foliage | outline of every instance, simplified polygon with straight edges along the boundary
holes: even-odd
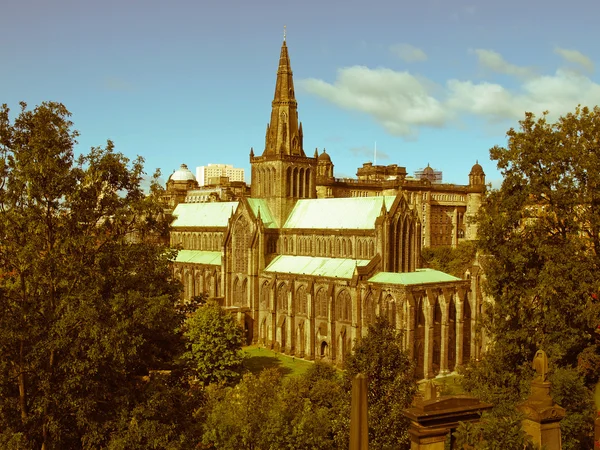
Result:
[[[574,450],[582,448],[593,448],[593,441],[590,432],[593,426],[595,415],[595,407],[591,390],[585,384],[583,376],[578,370],[571,368],[556,368],[550,376],[550,382],[552,383],[551,394],[555,402],[566,409],[566,415],[562,420],[560,424],[564,450]]]
[[[17,118],[11,122],[7,105],[0,107],[0,345],[0,441],[5,448],[60,448],[99,447],[104,446],[120,415],[134,407],[138,386],[135,376],[146,375],[149,369],[168,368],[181,346],[177,330],[181,320],[172,307],[181,287],[170,279],[169,259],[174,255],[156,243],[155,237],[166,229],[160,204],[154,195],[146,196],[140,187],[143,169],[141,157],[132,162],[115,151],[110,140],[105,148],[94,148],[75,161],[73,149],[77,135],[69,119],[70,114],[62,104],[48,102],[30,111],[23,102]]]
[[[191,413],[204,405],[204,396],[202,391],[189,386],[183,378],[169,372],[153,374],[140,381],[140,387],[135,400],[135,407],[130,410],[123,411],[107,446],[111,450],[181,449],[195,449],[202,438],[202,425]]]
[[[422,256],[423,266],[444,272],[460,278],[464,277],[465,273],[471,266],[475,260],[476,252],[476,246],[474,242],[467,241],[459,243],[455,249],[448,246],[441,247],[422,248]]]
[[[223,449],[316,449],[347,448],[347,429],[344,423],[349,414],[349,397],[336,370],[322,363],[315,363],[308,371],[297,377],[283,378],[277,369],[266,369],[257,375],[246,373],[240,383],[233,387],[220,388],[214,385],[209,387],[209,400],[207,404],[205,428],[203,439],[205,445]]]
[[[375,323],[369,326],[368,334],[356,342],[353,353],[348,355],[345,365],[347,377],[347,387],[349,391],[352,378],[360,372],[368,376],[368,393],[369,447],[375,449],[389,449],[406,448],[410,445],[407,431],[409,423],[401,411],[410,405],[417,390],[417,386],[414,377],[414,365],[402,349],[400,335],[390,323],[384,318],[378,317]]]
[[[490,150],[491,159],[495,160],[504,177],[501,189],[488,192],[478,216],[478,246],[486,278],[485,289],[494,301],[486,307],[485,326],[494,343],[483,361],[466,369],[464,382],[467,389],[489,400],[516,403],[527,394],[524,384],[531,378],[531,362],[537,349],[545,350],[554,369],[555,394],[569,404],[568,397],[560,395],[560,390],[576,392],[581,401],[579,405],[571,404],[572,415],[565,419],[563,446],[579,445],[578,437],[589,432],[592,417],[587,408],[591,394],[581,383],[592,383],[600,377],[600,367],[594,363],[600,353],[594,335],[600,316],[600,155],[600,108],[579,108],[554,123],[548,123],[546,113],[537,120],[532,113],[527,113],[518,130],[508,130],[508,148],[496,146]],[[569,368],[576,366],[584,378],[577,378]]]
[[[234,317],[229,313],[225,311],[216,302],[209,302],[199,307],[184,324],[184,335],[187,341],[187,351],[183,356],[190,363],[194,374],[202,384],[225,382],[232,383],[240,379],[243,368],[244,353],[241,349],[244,339],[244,331],[236,322]]]
[[[490,415],[484,415],[479,423],[468,423],[460,422],[456,430],[453,434],[455,438],[455,448],[478,450],[498,450],[513,449],[534,450],[535,448],[530,438],[521,427],[521,416],[512,411],[504,411],[503,414],[495,417]]]

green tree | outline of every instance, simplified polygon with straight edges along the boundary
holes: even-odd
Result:
[[[17,443],[20,448],[95,448],[105,445],[119,415],[130,408],[138,388],[137,376],[147,374],[149,368],[166,368],[181,347],[176,330],[181,321],[172,307],[180,292],[180,285],[170,280],[169,260],[174,255],[161,246],[147,243],[146,239],[165,229],[161,219],[162,209],[155,196],[145,196],[140,186],[143,170],[141,157],[132,162],[115,151],[110,140],[105,148],[95,148],[75,160],[73,150],[78,133],[72,129],[68,111],[62,104],[47,102],[30,111],[23,102],[20,113],[12,122],[6,104],[0,110],[0,327],[0,442]]]
[[[459,243],[457,247],[453,248],[448,246],[441,247],[425,248],[422,251],[422,258],[424,267],[435,269],[462,278],[467,270],[471,267],[475,259],[476,253],[476,246],[474,242],[467,241]]]
[[[242,349],[244,337],[244,331],[237,323],[234,317],[229,313],[225,311],[215,302],[209,302],[199,307],[186,321],[184,327],[184,335],[187,341],[187,350],[183,356],[189,363],[195,376],[204,384],[224,382],[231,383],[238,381],[242,375],[244,355]]]
[[[409,422],[401,412],[410,405],[417,390],[417,385],[414,376],[414,365],[402,348],[401,341],[401,336],[385,318],[378,317],[375,323],[369,326],[368,334],[356,342],[353,353],[349,354],[345,365],[346,371],[348,391],[353,377],[360,372],[368,376],[368,395],[369,447],[375,449],[388,449],[409,448],[410,444],[407,431]]]
[[[600,169],[600,108],[579,108],[554,123],[548,123],[546,113],[537,119],[527,112],[519,130],[509,129],[507,148],[496,146],[490,150],[491,158],[496,161],[504,179],[500,189],[489,192],[479,212],[478,245],[487,279],[486,290],[494,300],[487,308],[485,325],[494,343],[487,355],[485,363],[467,369],[465,382],[473,387],[479,382],[479,391],[488,390],[516,402],[528,394],[522,383],[531,377],[530,362],[538,349],[545,350],[556,373],[565,368],[578,366],[590,387],[600,377],[600,368],[590,365],[600,353],[593,333],[600,320]],[[564,443],[578,438],[570,431],[582,429],[572,424],[563,428]],[[588,418],[582,418],[583,422],[590,423]],[[493,375],[486,379],[485,373]]]

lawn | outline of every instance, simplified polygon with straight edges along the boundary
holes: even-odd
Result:
[[[263,347],[253,346],[248,346],[243,349],[247,357],[244,363],[245,367],[251,372],[255,374],[266,368],[278,368],[284,376],[297,376],[303,374],[313,363],[309,361],[288,356]]]

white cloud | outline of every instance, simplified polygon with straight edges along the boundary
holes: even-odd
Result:
[[[401,59],[409,63],[414,62],[427,61],[427,56],[424,51],[420,49],[409,44],[403,43],[391,45],[390,47],[390,51]]]
[[[303,80],[299,83],[305,90],[345,109],[359,111],[371,115],[388,130],[390,134],[408,137],[416,135],[418,126],[442,126],[448,119],[446,111],[440,101],[429,94],[424,84],[416,77],[407,72],[399,72],[384,68],[372,69],[362,66],[355,66],[338,70],[338,76],[333,85],[319,79],[309,79]]]
[[[477,55],[480,64],[485,67],[498,73],[521,77],[528,77],[533,75],[534,73],[532,69],[528,67],[517,66],[508,62],[498,53],[494,51],[485,49],[476,49],[472,51]]]
[[[566,49],[556,47],[554,50],[556,54],[560,55],[564,59],[569,62],[577,64],[581,66],[590,72],[594,72],[594,64],[591,59],[580,52],[576,50]]]
[[[375,147],[363,146],[357,147],[352,147],[348,150],[355,156],[359,156],[373,159],[375,155]],[[390,159],[389,154],[379,149],[376,154],[377,159],[386,160]]]
[[[516,84],[504,85],[497,82],[447,79],[441,87],[430,80],[406,71],[395,71],[385,68],[370,68],[362,66],[347,67],[339,70],[337,78],[332,84],[318,79],[301,80],[300,84],[305,90],[342,108],[368,114],[391,134],[411,138],[417,137],[420,127],[442,127],[457,119],[472,117],[483,119],[488,124],[500,124],[507,120],[515,121],[523,118],[527,110],[537,115],[549,110],[551,121],[571,111],[579,104],[590,107],[600,103],[600,84],[584,74],[560,67],[554,74],[536,74],[529,68],[519,67],[506,62],[500,54],[489,50],[477,50],[476,53],[480,62],[498,72],[518,76]]]

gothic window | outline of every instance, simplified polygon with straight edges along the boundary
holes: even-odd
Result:
[[[347,256],[347,245],[346,240],[343,240],[342,243],[342,256]]]
[[[242,284],[241,289],[241,305],[244,306],[250,306],[248,305],[247,288],[247,280],[245,279]]]
[[[236,278],[235,279],[233,283],[233,296],[232,301],[233,305],[237,306],[240,305],[241,297],[241,290],[239,280],[240,279]]]
[[[327,318],[328,314],[327,311],[328,307],[327,294],[325,289],[321,288],[317,293],[315,302],[316,306],[316,317]]]
[[[340,239],[338,238],[335,243],[335,255],[336,257],[340,255]]]
[[[260,305],[261,309],[266,309],[268,306],[268,300],[269,296],[268,287],[268,283],[266,282],[264,283],[263,283],[260,289]]]
[[[288,292],[287,287],[285,283],[281,283],[278,287],[277,292],[277,308],[278,312],[283,312],[287,311],[287,294]]]
[[[362,241],[360,240],[358,240],[357,245],[357,256],[358,258],[362,258],[363,256],[363,252]]]
[[[298,313],[299,314],[307,314],[307,295],[305,287],[302,284],[298,289],[296,293],[296,303],[298,307],[297,311]]]
[[[394,298],[390,293],[386,297],[385,301],[387,318],[391,326],[395,328],[396,324],[396,304]]]
[[[348,291],[344,289],[338,295],[336,303],[336,316],[338,320],[343,321],[351,321],[351,299],[350,295]]]
[[[248,269],[249,241],[249,235],[248,222],[244,217],[240,217],[236,223],[234,228],[232,248],[233,264],[233,271],[237,273],[247,273]]]
[[[374,323],[375,317],[375,306],[372,294],[370,292],[364,300],[364,308],[363,315],[366,326],[367,325]]]
[[[347,243],[348,247],[347,249],[348,253],[348,256],[351,257],[352,257],[352,243],[350,239],[349,239]]]

